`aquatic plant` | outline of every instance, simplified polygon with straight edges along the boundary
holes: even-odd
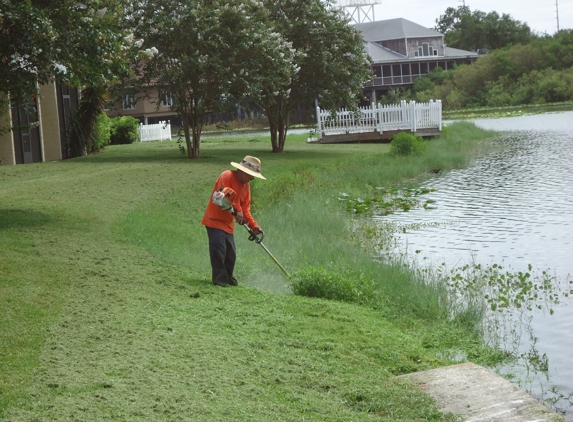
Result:
[[[539,104],[524,104],[516,106],[496,107],[481,107],[444,111],[443,114],[444,119],[468,119],[490,117],[490,118],[513,117],[527,115],[541,114],[546,111],[550,107],[565,107],[573,105],[572,101],[568,101],[564,102]]]
[[[346,210],[355,214],[382,215],[387,215],[398,211],[402,211],[406,212],[412,209],[417,208],[431,209],[436,201],[429,199],[425,201],[421,201],[416,197],[436,191],[434,189],[414,187],[390,187],[392,188],[376,187],[376,195],[368,198],[356,197],[358,198],[350,198],[349,194],[342,192],[337,197],[338,200],[345,203]]]
[[[561,296],[566,297],[573,293],[573,289],[569,290],[564,290],[556,277],[551,275],[549,270],[545,270],[539,275],[532,275],[532,267],[529,263],[527,272],[504,270],[503,265],[495,264],[487,267],[480,264],[468,264],[451,271],[445,275],[445,280],[452,291],[461,294],[469,291],[481,293],[492,311],[502,312],[504,309],[513,307],[519,309],[523,307],[529,310],[536,308],[541,309],[545,306],[549,306],[550,315],[554,312],[552,306],[560,303]],[[568,283],[573,284],[573,280]]]

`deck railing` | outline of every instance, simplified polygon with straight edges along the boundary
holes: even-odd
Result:
[[[431,100],[427,103],[420,103],[403,101],[399,104],[389,105],[377,105],[373,103],[371,107],[360,107],[355,111],[342,109],[333,113],[327,110],[323,110],[317,107],[317,118],[319,139],[323,136],[342,134],[371,132],[378,131],[381,135],[384,131],[407,130],[414,132],[420,129],[435,128],[442,129],[442,105],[440,100]]]
[[[163,121],[158,124],[146,125],[140,124],[139,133],[141,142],[148,141],[156,141],[171,140],[171,128],[170,121]]]

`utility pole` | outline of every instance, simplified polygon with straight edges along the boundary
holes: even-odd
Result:
[[[466,4],[465,5],[465,0],[458,0],[458,1],[463,3],[463,7],[465,8]]]
[[[560,29],[559,28],[559,17],[558,4],[558,0],[556,0],[556,11],[557,27],[557,31],[558,33]]]

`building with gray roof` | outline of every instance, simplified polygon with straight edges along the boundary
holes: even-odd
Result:
[[[372,102],[393,88],[410,88],[416,79],[427,74],[437,67],[447,70],[452,69],[455,64],[466,63],[471,65],[477,58],[479,53],[448,47],[444,42],[444,35],[435,30],[427,28],[403,18],[361,23],[353,25],[362,34],[365,44],[365,48],[372,60],[372,70],[375,78],[364,85],[364,89]]]

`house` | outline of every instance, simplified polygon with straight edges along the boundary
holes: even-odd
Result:
[[[445,70],[453,69],[454,65],[463,63],[472,64],[478,57],[478,53],[448,47],[444,42],[444,35],[432,29],[427,28],[403,18],[360,23],[353,25],[362,34],[365,44],[365,48],[372,60],[372,71],[375,76],[373,80],[363,85],[364,89],[371,102],[376,103],[378,98],[386,93],[389,89],[411,87],[416,79],[427,74],[437,66]]]
[[[29,113],[22,108],[9,107],[8,112],[0,117],[0,128],[11,127],[16,128],[5,133],[0,132],[0,164],[4,165],[25,164],[60,160],[67,157],[67,152],[65,146],[65,135],[70,113],[78,106],[78,92],[76,88],[70,87],[57,83],[49,83],[39,87],[39,95],[32,97],[34,113]]]
[[[112,101],[108,103],[105,109],[106,114],[111,118],[119,116],[130,116],[138,119],[141,123],[146,125],[151,124],[156,124],[160,122],[169,120],[181,126],[181,117],[169,108],[173,105],[173,98],[167,95],[160,101],[157,96],[147,97],[142,93],[138,95],[127,94],[123,96],[121,104]]]
[[[165,121],[170,121],[173,126],[182,126],[182,117],[170,108],[174,105],[174,98],[164,92],[160,100],[158,94],[154,90],[148,93],[140,92],[137,95],[129,94],[123,96],[120,103],[116,101],[110,100],[104,110],[110,119],[119,116],[130,116],[136,118],[144,125],[155,124]],[[237,117],[228,113],[222,113],[216,114],[209,110],[205,114],[205,123],[210,124],[221,121],[227,121]],[[242,115],[248,115],[248,111],[245,111],[242,107],[236,106],[237,114],[240,120]],[[246,99],[243,103],[250,103]]]

